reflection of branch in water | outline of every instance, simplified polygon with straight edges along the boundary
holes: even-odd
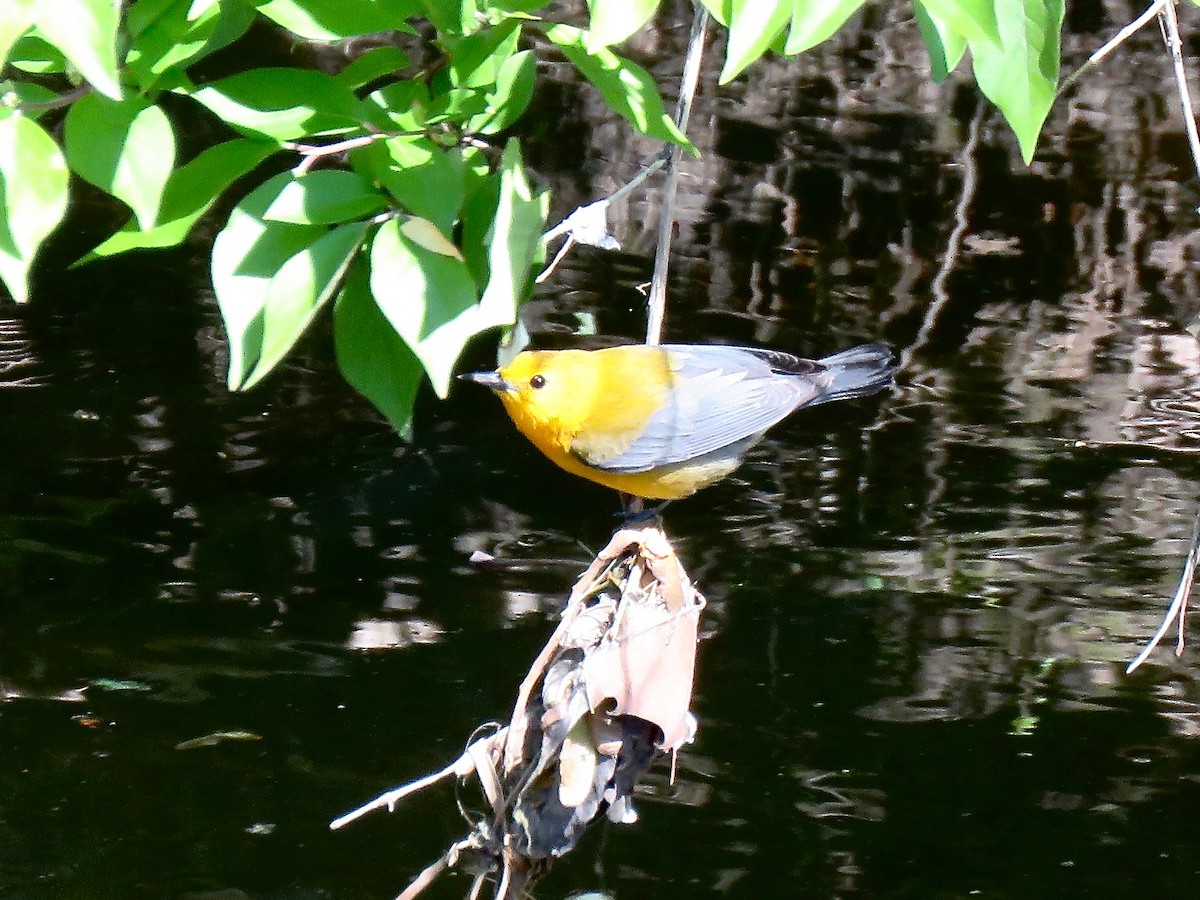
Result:
[[[1193,530],[1191,543],[1181,580],[1168,610],[1158,630],[1143,650],[1127,667],[1126,674],[1132,673],[1145,661],[1166,635],[1173,623],[1178,619],[1178,631],[1176,645],[1176,656],[1181,655],[1184,649],[1187,606],[1194,581],[1197,564],[1200,560],[1200,514],[1198,512]]]
[[[928,341],[942,310],[950,299],[946,286],[950,275],[957,264],[963,238],[969,226],[968,212],[977,188],[978,172],[974,155],[978,142],[981,125],[986,113],[986,106],[980,102],[970,124],[967,139],[960,155],[959,165],[963,173],[960,197],[955,209],[955,226],[948,239],[945,255],[931,286],[934,300],[930,305],[914,340],[901,354],[898,371],[904,371],[909,367],[914,356]]]

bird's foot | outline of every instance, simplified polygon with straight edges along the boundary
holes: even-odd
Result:
[[[659,518],[662,511],[671,501],[667,500],[649,507],[643,507],[640,498],[626,498],[626,502],[622,511],[615,514],[621,521],[623,527],[634,527],[651,523]],[[638,502],[627,502],[631,499]]]

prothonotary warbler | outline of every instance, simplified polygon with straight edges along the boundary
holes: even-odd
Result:
[[[553,462],[568,472],[628,494],[661,501],[682,498],[729,475],[766,430],[798,408],[876,393],[892,383],[891,353],[887,348],[870,343],[815,361],[774,350],[716,345],[621,346],[598,350],[524,351],[499,370],[460,375],[495,391],[518,429]]]

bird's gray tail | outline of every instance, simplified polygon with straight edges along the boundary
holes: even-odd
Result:
[[[878,392],[892,385],[895,368],[892,364],[892,353],[888,348],[878,344],[866,344],[820,359],[820,364],[833,373],[833,380],[824,393],[809,405],[845,399],[867,396]]]

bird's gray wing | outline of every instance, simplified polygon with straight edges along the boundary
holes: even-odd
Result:
[[[670,353],[675,383],[669,402],[650,417],[641,433],[620,453],[605,458],[579,453],[581,460],[609,472],[634,473],[689,460],[757,435],[824,391],[829,379],[821,365],[779,353],[780,361],[758,351],[736,347],[667,345],[662,348]],[[779,366],[787,375],[772,370],[775,362],[789,362],[792,367]]]

